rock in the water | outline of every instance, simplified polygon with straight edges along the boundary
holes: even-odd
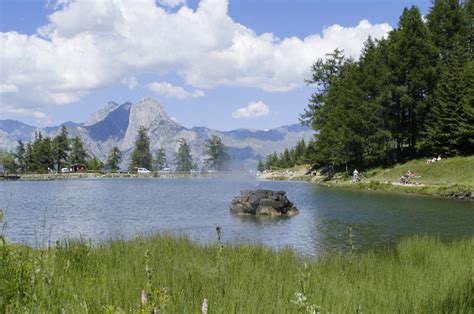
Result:
[[[299,213],[298,209],[287,199],[285,191],[261,190],[241,190],[241,196],[233,199],[230,209],[233,213],[242,214],[259,215],[278,216],[282,215],[289,216],[293,216]]]

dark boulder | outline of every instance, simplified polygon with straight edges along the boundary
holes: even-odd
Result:
[[[283,215],[288,216],[293,216],[299,213],[298,209],[287,199],[285,191],[261,190],[242,190],[240,196],[233,199],[230,209],[233,213],[240,214],[258,215],[279,216]]]

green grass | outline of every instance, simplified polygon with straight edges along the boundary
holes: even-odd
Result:
[[[415,160],[386,169],[378,169],[370,171],[369,170],[370,180],[382,181],[393,181],[398,182],[401,176],[407,173],[408,170],[415,172],[421,178],[412,180],[412,181],[428,185],[459,185],[471,187],[474,187],[474,156],[470,156],[468,157],[455,157],[441,160],[437,162],[428,164],[426,163],[426,159]]]
[[[159,313],[200,313],[203,299],[209,299],[209,313],[301,313],[311,306],[323,313],[354,313],[358,308],[364,313],[473,313],[472,289],[473,279],[472,269],[474,238],[445,243],[431,237],[419,237],[402,240],[396,247],[352,255],[328,254],[319,260],[306,261],[292,251],[284,250],[277,253],[266,247],[253,245],[229,246],[199,245],[187,239],[164,236],[152,236],[129,241],[115,240],[92,246],[87,241],[71,241],[46,249],[35,249],[25,246],[6,244],[0,245],[0,312],[13,313],[23,312],[38,313],[111,313],[130,312],[151,313],[141,305],[141,291],[153,292],[148,299],[159,306]],[[295,305],[295,293],[300,293],[300,302]]]
[[[427,164],[426,159],[414,160],[388,168],[375,168],[362,171],[362,181],[355,184],[351,182],[351,178],[345,174],[337,174],[334,179],[326,181],[315,181],[321,184],[333,187],[342,187],[354,189],[375,190],[389,192],[398,192],[414,194],[429,195],[464,199],[468,199],[472,198],[471,194],[474,193],[474,156],[456,157],[441,160],[434,163]],[[416,173],[419,178],[409,179],[414,184],[404,185],[399,184],[401,176],[406,174],[409,170]]]

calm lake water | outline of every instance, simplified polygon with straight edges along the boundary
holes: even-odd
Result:
[[[219,179],[85,179],[41,182],[0,182],[0,208],[7,208],[7,224],[6,234],[11,241],[40,246],[53,243],[58,239],[85,237],[94,241],[117,237],[129,238],[139,234],[166,232],[189,236],[197,241],[210,242],[216,240],[215,227],[219,223],[223,228],[223,240],[234,243],[262,243],[278,249],[287,246],[294,248],[305,254],[313,255],[328,248],[343,248],[347,242],[346,226],[353,225],[356,246],[360,249],[394,243],[399,237],[409,235],[438,235],[443,238],[455,238],[474,234],[474,204],[468,202],[427,197],[328,188],[302,182],[262,181]],[[290,218],[260,218],[234,215],[229,212],[229,206],[233,197],[239,195],[241,189],[250,189],[258,187],[287,191],[288,198],[300,209],[300,215]]]

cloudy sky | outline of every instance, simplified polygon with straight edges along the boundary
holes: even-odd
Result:
[[[58,124],[68,120],[83,122],[94,112],[111,100],[120,103],[128,101],[136,102],[145,97],[157,98],[171,115],[186,127],[205,126],[223,130],[245,127],[264,129],[297,122],[299,114],[303,111],[314,87],[305,86],[304,79],[309,77],[309,68],[314,61],[337,48],[343,49],[347,55],[357,58],[363,43],[368,36],[380,38],[396,26],[404,6],[418,5],[423,13],[427,12],[431,1],[374,0],[156,0],[0,0],[0,119],[14,119],[41,126]]]

